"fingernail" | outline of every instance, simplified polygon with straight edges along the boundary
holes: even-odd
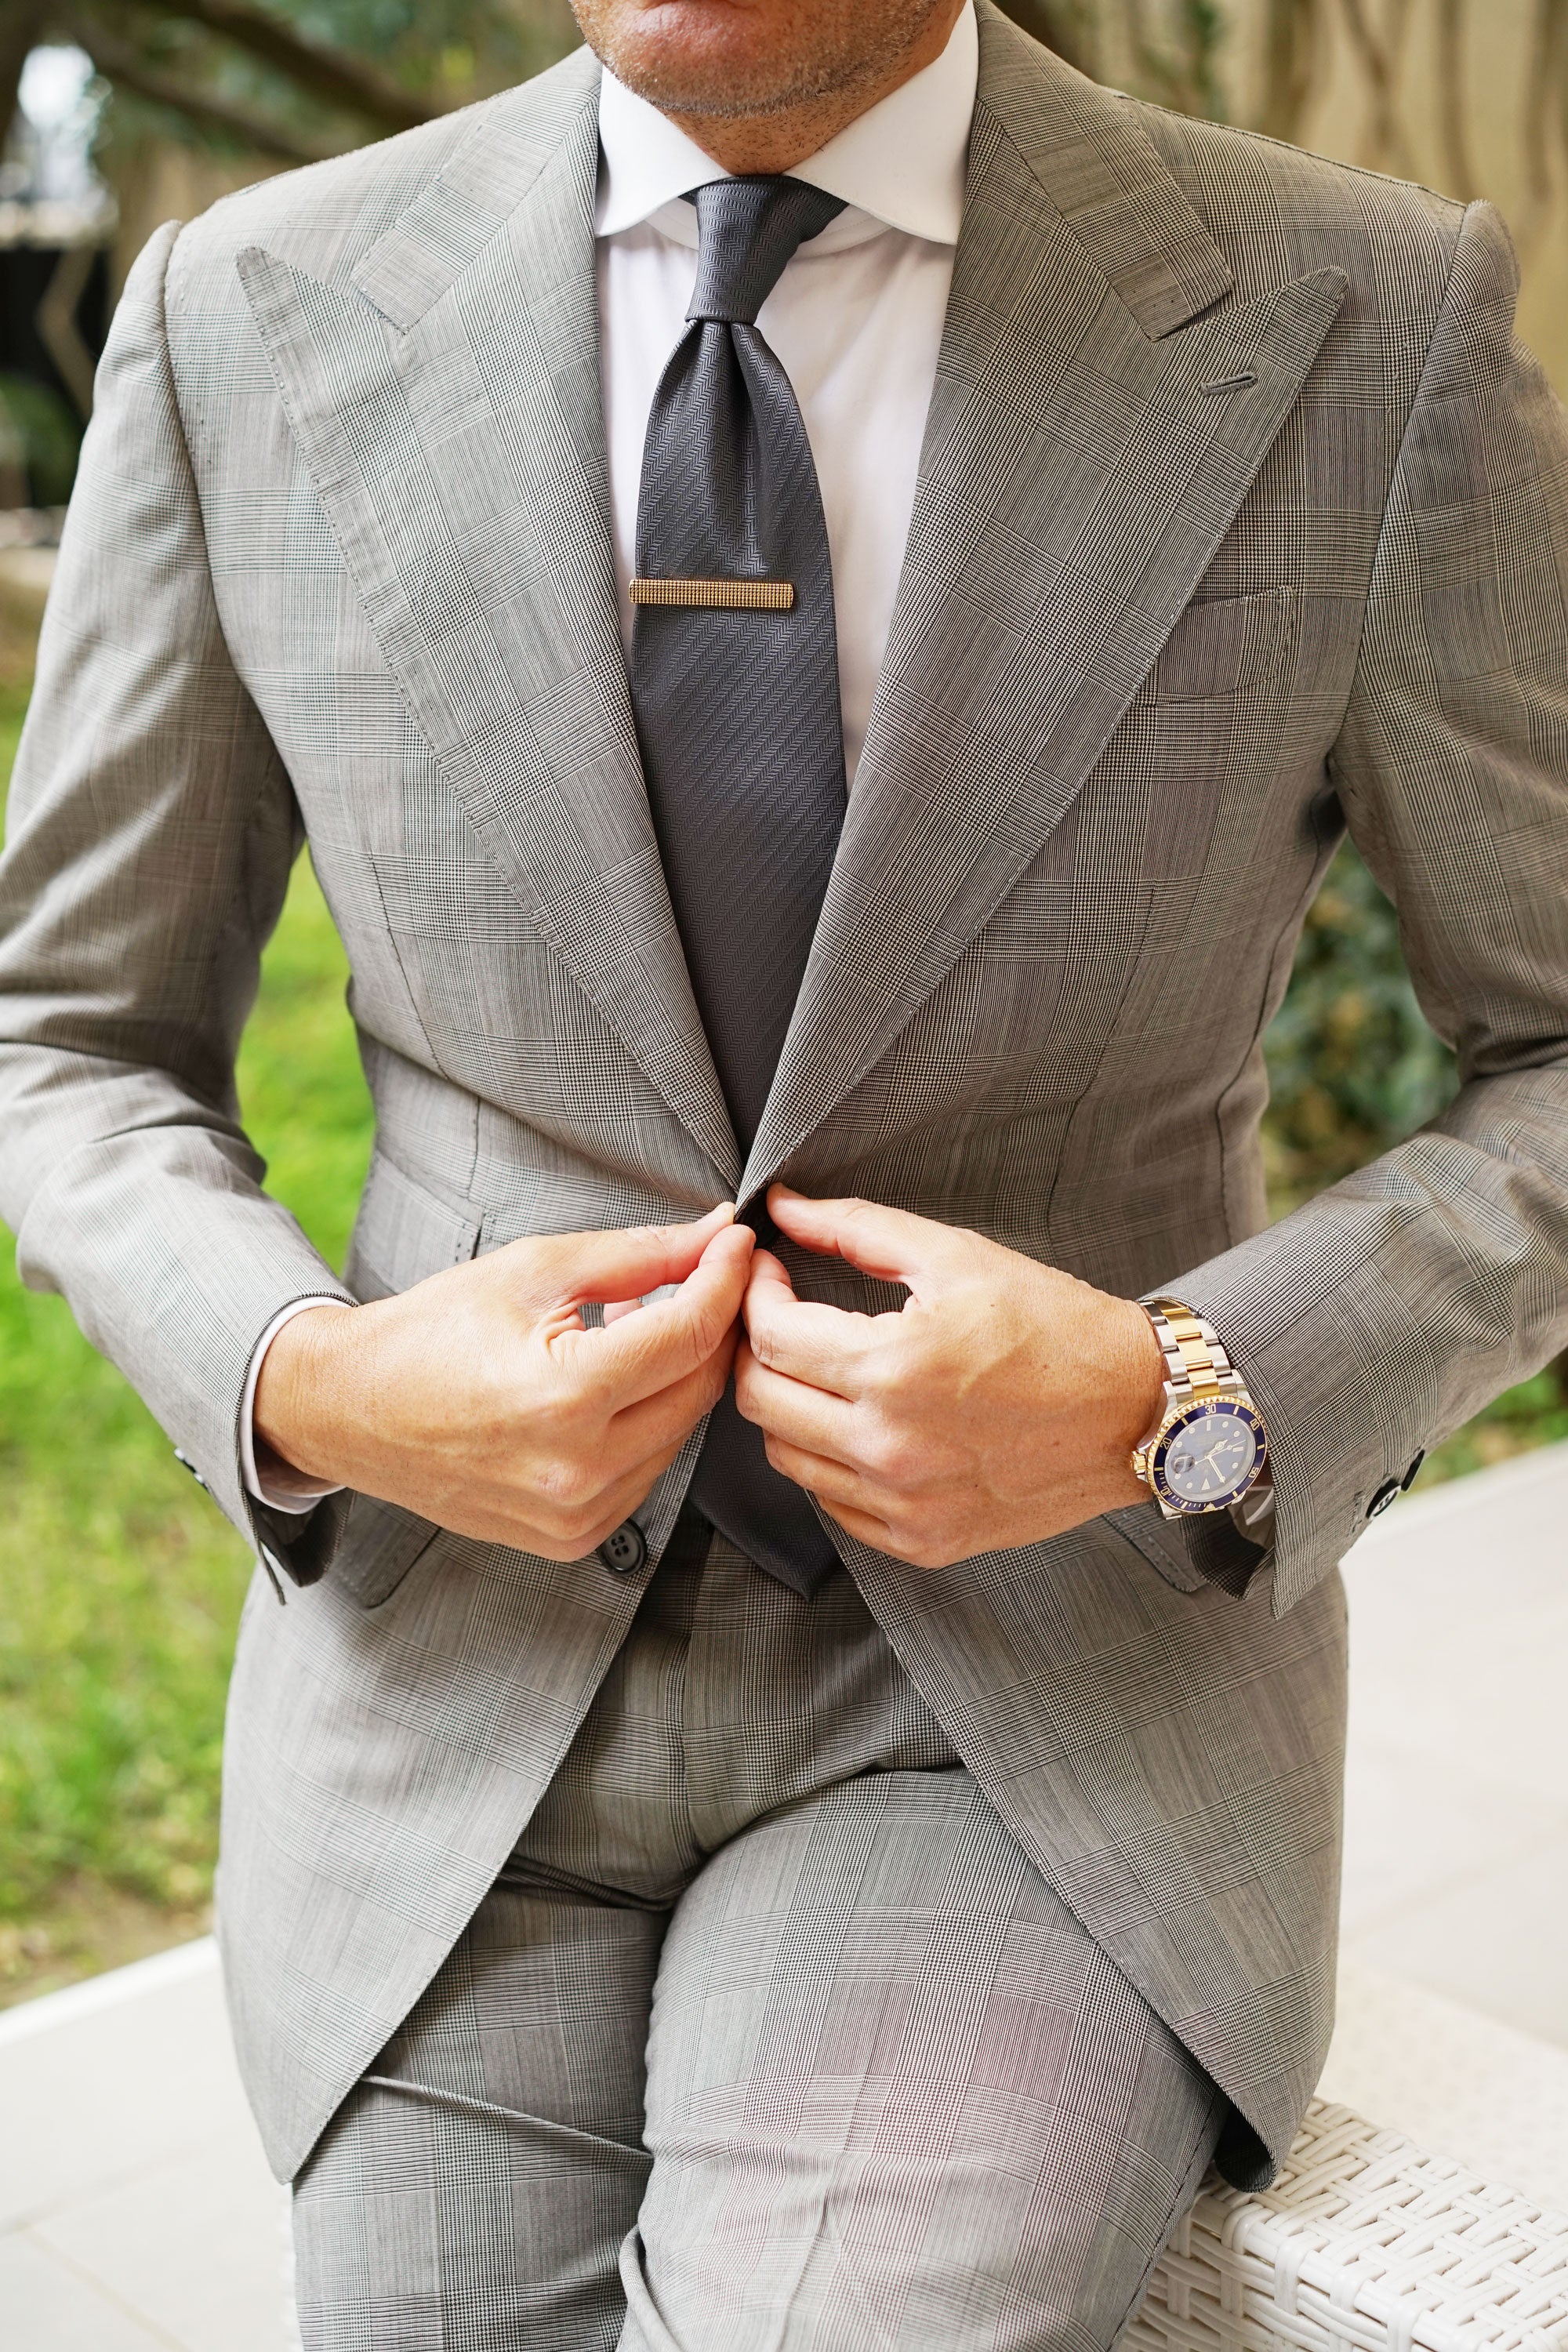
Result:
[[[705,1246],[705,1250],[716,1247],[721,1241],[726,1241],[732,1235],[739,1234],[746,1234],[749,1242],[751,1238],[747,1228],[731,1224],[718,1228],[710,1237],[709,1243]]]

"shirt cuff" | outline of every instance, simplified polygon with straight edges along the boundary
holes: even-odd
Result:
[[[341,1486],[320,1482],[281,1462],[276,1462],[263,1479],[257,1465],[254,1430],[254,1405],[258,1379],[268,1349],[282,1328],[300,1314],[327,1306],[342,1306],[342,1299],[326,1294],[296,1299],[279,1312],[264,1330],[250,1360],[240,1412],[240,1457],[245,1491],[268,1508],[291,1516],[305,1516],[328,1496],[342,1491]]]

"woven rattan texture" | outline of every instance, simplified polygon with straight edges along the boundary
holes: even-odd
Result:
[[[1339,2106],[1314,2101],[1288,2162],[1271,2189],[1255,2196],[1209,2185],[1156,2268],[1142,2310],[1123,2342],[1133,2352],[1568,2352],[1568,2220],[1479,2178]]]

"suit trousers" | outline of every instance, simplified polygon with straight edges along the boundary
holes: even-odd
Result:
[[[1131,2318],[1168,2235],[1197,2190],[1226,2112],[1213,2084],[1041,1877],[978,1790],[842,1570],[806,1599],[764,1575],[688,1510],[579,1734],[498,1881],[412,2013],[342,2105],[297,2180],[294,2209],[300,2332],[314,2352],[1108,2352]]]

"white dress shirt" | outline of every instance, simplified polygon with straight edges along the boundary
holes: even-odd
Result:
[[[963,7],[942,57],[859,118],[792,174],[844,199],[847,209],[792,257],[756,322],[785,370],[800,404],[820,484],[833,567],[847,773],[853,782],[881,667],[902,564],[963,209],[966,163],[978,74],[978,30],[973,6]],[[601,166],[595,220],[601,363],[612,525],[624,629],[629,638],[637,517],[647,423],[658,383],[684,328],[696,271],[699,225],[686,193],[728,174],[659,111],[605,72],[599,98]],[[333,1489],[283,1468],[258,1477],[252,1438],[255,1388],[268,1346],[288,1319],[323,1300],[299,1300],[276,1318],[255,1349],[241,1412],[242,1468],[249,1493],[276,1509],[303,1511]]]

